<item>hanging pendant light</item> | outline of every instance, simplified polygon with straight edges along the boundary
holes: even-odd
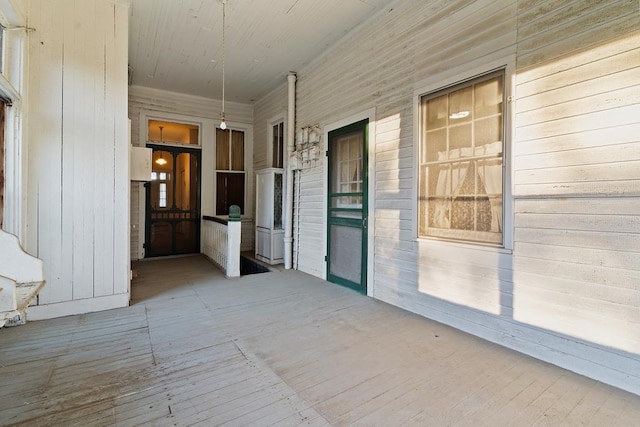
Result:
[[[225,29],[226,7],[226,0],[222,0],[223,11],[222,18],[222,107],[221,118],[220,129],[225,130],[227,127],[225,120],[225,64],[226,59],[225,42]]]
[[[167,162],[168,161],[163,158],[163,151],[160,151],[160,156],[155,162],[156,164],[161,165],[161,166],[166,164]],[[164,126],[159,126],[160,134],[160,141],[162,144],[163,140],[163,130]]]

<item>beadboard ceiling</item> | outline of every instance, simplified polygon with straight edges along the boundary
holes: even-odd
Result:
[[[362,22],[379,11],[390,7],[391,0],[227,0],[226,23],[225,97],[227,101],[252,103],[286,81],[287,72],[300,70]],[[132,0],[130,12],[129,58],[130,84],[219,99],[222,93],[222,0]]]

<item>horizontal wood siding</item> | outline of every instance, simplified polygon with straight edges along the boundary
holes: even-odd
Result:
[[[29,40],[29,119],[28,126],[29,168],[28,190],[29,229],[28,245],[44,262],[46,286],[39,296],[38,317],[47,316],[47,305],[62,303],[72,312],[91,304],[88,300],[127,294],[129,285],[128,230],[129,199],[127,131],[127,65],[128,5],[102,0],[48,2],[36,0],[28,4],[29,26],[36,28]],[[78,302],[77,309],[69,302]]]
[[[390,7],[353,31],[309,66],[298,71],[296,129],[317,124],[323,127],[372,108],[377,111],[371,177],[374,181],[373,210],[373,296],[548,361],[640,393],[640,338],[636,332],[640,322],[640,210],[640,85],[637,77],[640,66],[640,17],[637,0],[608,2],[515,0],[438,2],[440,1],[392,1]],[[515,88],[507,168],[514,197],[512,202],[513,246],[503,250],[470,245],[415,239],[415,209],[416,187],[413,95],[424,81],[444,80],[509,56],[514,57]],[[294,267],[321,277],[324,272],[325,213],[325,159],[308,166],[296,176],[294,232]],[[256,116],[267,117],[276,113],[272,99],[256,103]],[[284,84],[279,94],[285,102]]]
[[[476,67],[488,57],[499,57],[515,50],[516,3],[503,1],[481,2],[410,2],[394,2],[388,10],[357,30],[310,67],[299,73],[298,94],[298,126],[333,123],[356,112],[376,108],[376,132],[373,153],[374,205],[374,259],[373,296],[398,304],[387,292],[388,288],[419,298],[432,297],[496,314],[510,311],[510,294],[502,297],[501,292],[511,292],[511,260],[502,263],[493,253],[488,262],[478,261],[484,254],[483,250],[467,249],[468,256],[447,255],[436,245],[418,244],[415,239],[413,206],[415,201],[413,94],[419,82],[443,71]],[[294,243],[301,269],[311,273],[323,270],[322,244],[326,237],[322,222],[326,201],[323,194],[324,162],[313,169],[301,174],[300,220],[299,245]]]
[[[279,87],[258,101],[254,106],[254,149],[253,168],[254,172],[272,166],[267,163],[268,159],[269,125],[269,121],[277,115],[287,111],[288,98],[287,85]],[[253,185],[255,190],[255,172],[251,178]],[[255,194],[252,193],[253,205],[255,208]],[[287,81],[283,75],[283,82]],[[287,132],[286,127],[283,131]],[[252,234],[255,231],[251,230]],[[286,146],[284,148],[286,153]]]
[[[519,10],[518,69],[516,95],[516,140],[514,146],[515,202],[515,284],[517,297],[513,315],[515,320],[614,349],[634,354],[635,368],[630,380],[636,387],[640,379],[640,340],[636,332],[640,326],[640,174],[640,81],[638,77],[640,66],[640,17],[638,1],[579,2],[548,2],[521,2]]]
[[[129,91],[129,117],[131,121],[131,138],[133,145],[141,145],[141,139],[140,132],[145,132],[144,125],[140,123],[140,114],[144,111],[155,113],[166,113],[192,117],[203,122],[202,137],[202,211],[204,215],[213,215],[214,169],[214,129],[219,123],[221,107],[221,101],[212,99],[136,86],[130,86]],[[144,190],[138,185],[133,184],[131,190],[131,215],[137,217],[136,221],[131,223],[138,223],[138,228],[131,233],[132,258],[137,260],[133,248],[140,248],[140,239],[144,239],[144,221],[137,206],[144,205]],[[230,102],[225,102],[226,117],[228,122],[253,125],[253,109],[252,105]],[[253,246],[253,212],[250,208],[242,222],[242,250],[251,250]],[[253,206],[252,191],[247,197],[249,206]],[[253,144],[248,139],[246,143]]]

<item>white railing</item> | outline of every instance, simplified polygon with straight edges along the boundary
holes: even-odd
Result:
[[[233,211],[227,220],[219,218],[204,216],[202,224],[202,253],[214,262],[224,273],[227,278],[236,277],[240,277],[240,253],[241,231],[241,225],[239,213],[235,216]]]

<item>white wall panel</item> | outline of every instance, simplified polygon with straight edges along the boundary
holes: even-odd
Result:
[[[36,0],[28,4],[29,25],[36,29],[29,38],[29,150],[28,209],[29,245],[44,262],[46,285],[39,297],[39,305],[29,310],[32,319],[82,312],[92,307],[110,308],[128,303],[129,276],[128,211],[129,198],[127,116],[127,65],[128,5],[102,0],[48,2]],[[96,298],[101,298],[99,303],[91,303]]]

